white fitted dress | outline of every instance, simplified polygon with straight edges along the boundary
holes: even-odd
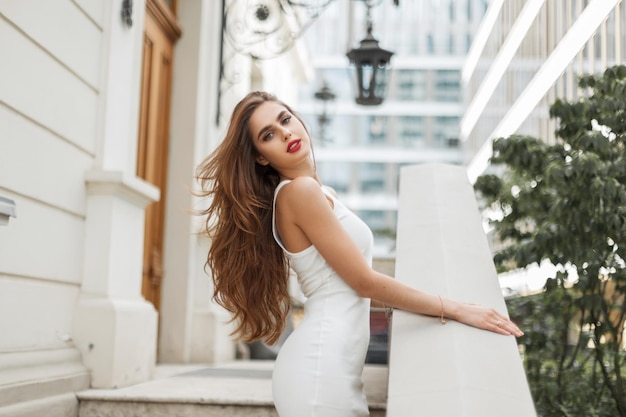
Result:
[[[277,233],[274,219],[273,228],[274,238],[283,249],[297,278],[306,300],[303,319],[280,349],[273,373],[273,395],[276,408],[280,417],[357,417],[370,416],[361,378],[369,340],[369,316],[370,300],[360,297],[327,263],[313,245],[295,254],[286,250]],[[370,264],[373,241],[372,233],[367,225],[322,187],[334,204],[334,212],[341,224],[347,231]],[[274,206],[279,190],[290,181],[285,180],[277,186],[274,197]]]

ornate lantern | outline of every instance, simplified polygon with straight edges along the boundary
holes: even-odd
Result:
[[[331,121],[331,111],[329,111],[329,107],[335,100],[336,96],[332,89],[324,82],[322,86],[314,95],[320,106],[317,112],[319,131],[319,138],[322,143],[329,141],[329,140],[326,136],[326,128]]]
[[[371,6],[366,1],[367,13],[367,34],[365,38],[360,41],[360,46],[349,51],[347,55],[351,63],[355,65],[356,73],[356,82],[358,90],[358,95],[356,99],[357,104],[366,105],[378,105],[382,103],[386,88],[388,75],[387,70],[393,52],[380,48],[378,42],[374,37],[372,33],[373,27],[371,19],[370,10]]]

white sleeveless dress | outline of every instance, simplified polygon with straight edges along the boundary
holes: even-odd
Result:
[[[313,245],[295,254],[286,250],[279,237],[273,220],[273,232],[275,240],[283,248],[292,268],[296,272],[299,284],[306,298],[303,319],[280,349],[273,372],[273,395],[276,409],[281,417],[359,417],[370,416],[361,378],[369,340],[369,318],[370,300],[360,297],[326,262]],[[360,249],[367,261],[371,264],[373,236],[367,225],[322,187],[325,193],[332,199],[336,216]],[[290,181],[285,180],[277,186],[274,197],[274,206],[279,190]]]

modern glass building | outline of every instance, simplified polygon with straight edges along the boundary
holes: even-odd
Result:
[[[525,134],[545,139],[549,143],[555,142],[554,121],[549,119],[549,107],[557,97],[573,100],[583,93],[577,86],[578,77],[585,73],[600,73],[609,66],[622,63],[626,52],[625,26],[626,22],[626,7],[621,0],[492,0],[463,69],[463,83],[467,96],[466,109],[461,122],[460,139],[467,151],[468,173],[472,180],[486,170],[491,152],[491,141],[495,138],[508,136],[514,133]]]
[[[323,182],[335,188],[342,200],[375,231],[376,257],[392,256],[397,214],[397,194],[400,168],[404,165],[431,162],[463,164],[463,154],[459,145],[459,125],[463,111],[463,99],[461,89],[461,70],[473,37],[487,8],[488,0],[404,0],[396,8],[391,0],[383,0],[372,9],[373,33],[382,48],[393,51],[384,103],[379,106],[362,106],[355,103],[354,69],[350,67],[346,52],[356,46],[365,35],[366,9],[362,1],[334,1],[307,31],[305,37],[315,69],[315,79],[301,88],[299,96],[300,110],[310,129],[316,145],[315,152],[319,174]],[[325,82],[337,96],[329,108],[330,123],[321,130],[318,120],[320,107],[314,96]]]
[[[542,139],[549,143],[555,143],[555,121],[549,118],[549,108],[556,98],[575,100],[586,92],[577,87],[579,75],[590,73],[600,73],[610,66],[623,63],[626,52],[626,5],[620,0],[492,0],[470,50],[463,71],[462,82],[466,97],[466,108],[460,125],[460,138],[465,154],[470,181],[489,170],[493,139],[517,134],[528,135]],[[554,273],[554,266],[544,263],[537,269],[532,267],[499,276],[501,285],[519,293],[533,292],[542,288],[546,277]],[[500,243],[493,239],[494,249]]]

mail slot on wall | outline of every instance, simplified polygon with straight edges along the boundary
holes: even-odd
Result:
[[[9,221],[10,217],[16,217],[16,206],[14,201],[10,199],[0,196],[0,225],[7,225]]]

